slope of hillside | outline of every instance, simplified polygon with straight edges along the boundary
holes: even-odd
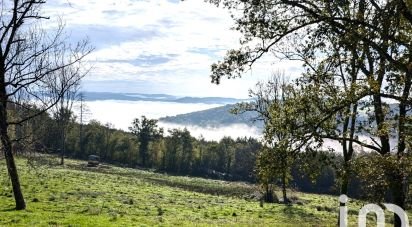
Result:
[[[26,160],[19,159],[17,163],[20,171],[23,192],[27,201],[27,211],[15,211],[11,192],[11,188],[5,168],[0,168],[0,181],[2,185],[0,189],[0,226],[152,226],[156,225],[169,226],[173,225],[186,226],[287,226],[332,226],[336,224],[338,209],[337,197],[293,192],[292,196],[297,197],[301,205],[286,206],[281,204],[266,204],[260,206],[259,201],[250,196],[256,193],[257,187],[242,183],[232,183],[221,181],[187,177],[169,176],[146,171],[122,168],[106,165],[95,168],[87,168],[84,161],[67,160],[65,167],[57,165],[58,159],[40,159],[33,163],[36,168],[27,165]],[[351,214],[360,207],[360,203],[351,200],[349,205],[350,223],[355,223],[357,216]],[[4,167],[4,159],[0,163]]]
[[[183,125],[192,125],[204,127],[209,126],[213,127],[226,126],[234,124],[245,124],[250,126],[254,126],[262,128],[263,126],[262,122],[254,122],[253,119],[257,117],[256,113],[250,112],[242,113],[244,114],[235,115],[229,112],[235,105],[224,105],[226,106],[218,107],[206,110],[194,112],[186,114],[182,114],[175,116],[170,116],[158,119],[160,120],[158,121]]]
[[[247,112],[237,115],[230,113],[230,111],[234,106],[234,104],[228,104],[223,106],[195,112],[173,116],[169,116],[158,119],[163,122],[170,123],[185,125],[192,125],[199,126],[203,127],[208,126],[216,127],[224,125],[224,126],[234,124],[245,124],[251,126],[255,126],[259,128],[263,128],[263,122],[257,121],[252,121],[257,118],[257,113],[253,112]],[[360,106],[361,111],[357,116],[357,122],[365,124],[369,120],[367,115],[368,109]],[[389,109],[394,112],[398,111],[398,104],[389,104]],[[412,115],[412,110],[407,113]],[[373,122],[368,124],[376,124]]]

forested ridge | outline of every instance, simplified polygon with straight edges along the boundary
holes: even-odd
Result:
[[[231,111],[235,106],[235,104],[229,104],[224,106],[209,109],[185,114],[180,114],[176,116],[169,116],[160,118],[159,121],[164,122],[190,126],[213,127],[229,126],[233,124],[245,124],[249,126],[254,126],[263,129],[263,124],[259,121],[253,121],[258,117],[257,113],[253,112],[249,112],[236,115],[232,114]]]

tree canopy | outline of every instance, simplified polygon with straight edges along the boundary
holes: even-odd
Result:
[[[382,166],[392,192],[393,203],[405,208],[404,180],[407,175],[404,168],[396,162],[402,162],[409,149],[406,142],[410,118],[409,114],[412,102],[410,91],[412,83],[412,2],[403,0],[387,1],[362,0],[348,1],[324,1],[304,0],[300,1],[278,0],[273,1],[257,0],[246,1],[230,0],[209,0],[214,4],[225,7],[230,11],[235,23],[234,28],[242,34],[239,49],[229,50],[224,58],[211,66],[212,82],[219,83],[223,77],[230,78],[240,77],[265,55],[300,61],[305,71],[295,83],[302,95],[295,106],[306,106],[299,111],[295,111],[296,116],[310,116],[308,124],[303,126],[307,131],[306,135],[316,138],[336,140],[343,144],[345,157],[348,161],[352,155],[354,144],[384,156],[395,155],[395,164]],[[395,215],[395,225],[399,225],[399,219]]]

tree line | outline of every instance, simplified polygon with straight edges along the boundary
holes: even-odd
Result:
[[[187,129],[171,129],[164,133],[162,129],[157,126],[157,120],[149,119],[143,116],[134,120],[131,124],[130,131],[125,131],[113,128],[111,124],[103,124],[93,119],[87,124],[80,125],[73,113],[67,125],[64,138],[62,139],[61,124],[57,118],[45,113],[34,122],[25,126],[23,130],[28,131],[32,129],[36,130],[36,139],[34,143],[24,145],[24,149],[14,151],[17,153],[30,151],[47,154],[62,155],[62,147],[66,148],[63,156],[80,159],[87,160],[89,155],[98,155],[101,161],[125,167],[151,169],[162,172],[183,175],[201,176],[219,179],[232,180],[255,181],[254,166],[256,155],[262,145],[256,138],[241,138],[233,139],[227,136],[218,141],[207,141],[203,137],[197,138],[193,137]]]
[[[286,188],[305,192],[329,194],[338,194],[339,190],[337,186],[341,180],[340,171],[344,159],[342,155],[335,152],[317,150],[299,153],[293,158],[289,157],[284,163],[284,156],[280,156],[276,150],[270,149],[261,141],[254,138],[238,138],[224,137],[219,141],[207,141],[202,137],[194,138],[187,129],[170,129],[166,132],[158,126],[157,120],[147,118],[143,116],[132,121],[129,131],[115,129],[110,123],[104,124],[92,119],[88,124],[80,124],[73,112],[66,110],[71,114],[63,137],[59,116],[45,113],[21,127],[19,134],[37,135],[29,139],[30,143],[21,144],[13,147],[15,153],[24,154],[31,152],[61,156],[62,146],[66,150],[63,156],[87,161],[89,155],[98,155],[102,163],[108,163],[124,167],[147,169],[154,171],[171,174],[194,176],[233,181],[245,181],[251,183],[258,183],[262,186],[263,198],[267,202],[277,201],[275,191],[278,186],[284,193],[282,201],[287,203]],[[375,166],[365,165],[372,160],[367,152],[358,156],[356,166],[367,170],[371,174],[357,175],[352,175],[353,180],[348,195],[358,198],[367,198],[373,201],[382,201],[382,197],[376,194],[371,188],[372,184],[382,189],[385,185],[384,179],[377,181],[375,177],[380,173]],[[11,138],[14,139],[18,135],[13,132]]]

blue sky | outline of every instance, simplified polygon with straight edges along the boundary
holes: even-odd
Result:
[[[45,14],[55,18],[62,18],[66,25],[66,31],[71,34],[71,40],[79,40],[87,36],[96,50],[87,58],[93,67],[90,74],[83,80],[83,89],[90,91],[135,92],[140,93],[164,93],[185,96],[218,96],[246,98],[249,90],[258,81],[269,77],[272,72],[280,70],[290,74],[296,71],[297,63],[287,62],[275,62],[269,58],[260,61],[253,70],[247,73],[244,78],[233,80],[223,80],[222,84],[217,86],[210,83],[210,65],[223,57],[226,50],[237,47],[240,34],[230,29],[233,24],[228,12],[200,0],[179,1],[175,0],[152,0],[148,1],[132,0],[55,0],[47,2],[44,8]]]

